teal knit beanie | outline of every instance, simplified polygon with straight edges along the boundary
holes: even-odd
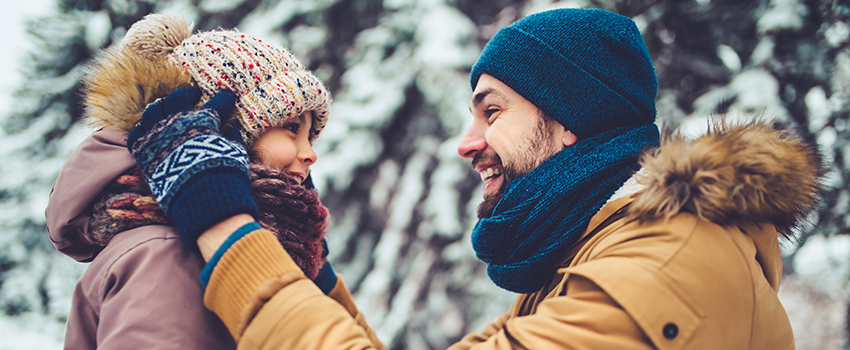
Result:
[[[507,85],[564,126],[581,140],[616,127],[648,124],[654,122],[657,80],[651,60],[641,34],[632,20],[627,17],[600,9],[556,9],[528,16],[498,31],[486,46],[471,73],[471,85],[474,90],[482,73],[490,75]]]

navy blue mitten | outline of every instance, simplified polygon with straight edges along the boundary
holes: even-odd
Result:
[[[325,260],[325,262],[318,272],[317,276],[313,280],[316,285],[320,288],[325,295],[328,295],[333,289],[337,282],[337,278],[336,274],[331,265],[330,261]],[[326,259],[329,252],[326,239],[323,239],[322,242],[323,247],[322,256],[323,259]]]
[[[237,95],[227,89],[215,95],[199,111],[191,108],[200,100],[201,91],[194,87],[184,87],[176,90],[164,98],[148,106],[143,114],[141,121],[128,134],[127,146],[163,210],[171,219],[176,229],[188,246],[197,247],[197,237],[212,226],[232,216],[243,213],[258,217],[258,210],[252,198],[247,153],[241,142],[241,137],[226,137],[219,135],[220,117],[227,117],[233,110]]]

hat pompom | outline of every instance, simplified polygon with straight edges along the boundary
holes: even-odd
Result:
[[[187,38],[191,35],[193,24],[188,22],[183,18],[179,16],[175,16],[156,14],[149,14],[139,21],[132,25],[121,42],[124,49],[135,53],[152,61],[168,55]]]

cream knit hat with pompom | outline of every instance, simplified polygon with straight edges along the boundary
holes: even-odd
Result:
[[[121,44],[125,52],[133,52],[151,61],[158,60],[165,56],[168,62],[183,69],[191,78],[193,84],[202,90],[206,98],[226,89],[233,90],[239,97],[236,103],[237,117],[243,128],[243,139],[248,147],[268,128],[280,127],[307,111],[313,111],[313,125],[309,139],[314,140],[323,128],[327,120],[331,98],[325,86],[287,50],[273,43],[236,31],[215,30],[191,35],[192,26],[179,16],[151,14],[134,24],[128,31]]]

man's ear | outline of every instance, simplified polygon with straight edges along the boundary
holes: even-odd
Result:
[[[568,130],[565,130],[562,134],[562,141],[564,148],[571,146],[577,142],[577,138],[575,134]]]

